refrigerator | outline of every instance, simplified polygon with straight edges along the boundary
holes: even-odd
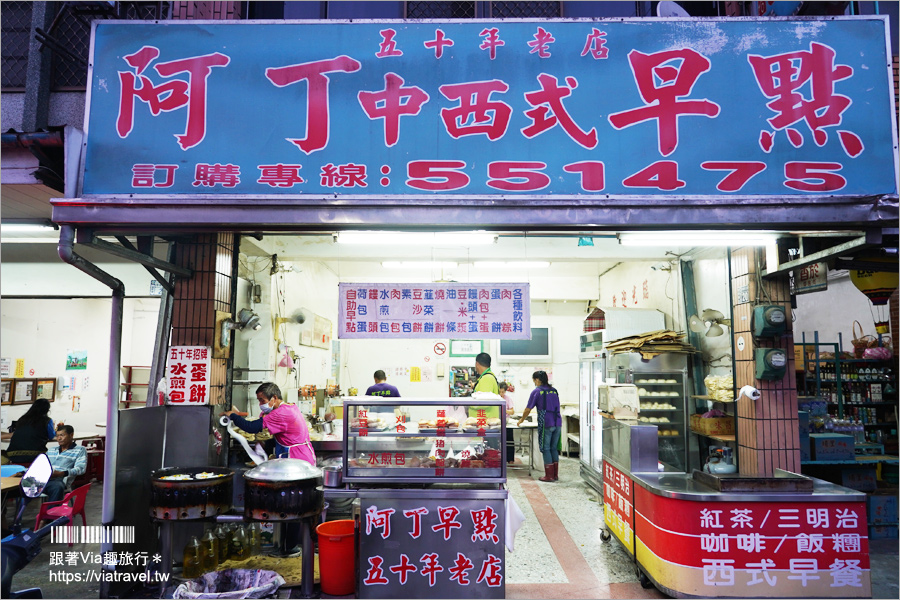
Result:
[[[598,386],[606,380],[606,351],[586,351],[579,354],[579,427],[580,473],[585,482],[602,494],[602,426],[599,409]]]
[[[689,456],[691,452],[699,452],[694,437],[689,435],[689,413],[691,389],[689,355],[680,353],[662,354],[648,360],[643,359],[639,353],[634,352],[610,355],[608,363],[609,376],[615,379],[617,383],[632,383],[637,387],[640,404],[640,417],[643,423],[658,426],[658,462],[669,472],[690,472]]]

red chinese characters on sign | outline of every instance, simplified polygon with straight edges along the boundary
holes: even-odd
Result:
[[[435,536],[433,545],[429,545],[432,540],[426,538],[426,549],[417,561],[410,558],[411,550],[407,548],[395,554],[388,554],[384,542],[390,535],[389,516],[395,509],[382,509],[371,504],[365,508],[367,527],[361,541],[363,552],[370,545],[365,536],[373,536],[371,548],[376,551],[362,561],[368,564],[362,585],[406,585],[413,582],[410,578],[417,573],[428,580],[429,587],[435,587],[448,582],[463,586],[480,584],[489,587],[500,587],[503,582],[503,560],[491,552],[484,553],[483,549],[491,550],[495,546],[500,545],[500,537],[496,532],[500,518],[494,506],[486,505],[482,508],[468,508],[473,530],[460,532],[473,542],[472,551],[485,558],[478,563],[468,556],[471,552],[460,550],[454,543],[452,552],[443,555],[441,551],[455,529],[468,529],[455,519],[462,513],[458,506],[437,507],[433,512],[424,506],[412,508],[400,508],[401,514],[410,521],[400,521],[401,531],[393,534],[403,534],[403,523],[407,524],[407,532],[415,540],[419,540],[425,531],[425,537]],[[423,527],[422,521],[433,513],[432,520]],[[434,520],[440,521],[432,527]],[[407,544],[415,543],[407,539]]]
[[[211,352],[209,347],[183,346],[174,346],[169,349],[167,357],[166,374],[166,383],[168,394],[168,403],[178,405],[203,405],[208,404],[210,383],[209,378],[209,371]]]
[[[435,39],[423,42],[424,47],[429,48],[434,48],[435,54],[435,58],[440,59],[442,56],[444,47],[450,47],[454,45],[453,40],[445,37],[445,33],[440,29],[435,30]]]
[[[119,109],[116,127],[119,137],[127,139],[134,125],[135,98],[147,104],[153,116],[187,107],[187,119],[184,133],[175,136],[183,151],[199,144],[205,138],[207,113],[207,80],[214,67],[226,67],[231,60],[228,56],[217,53],[158,63],[152,68],[162,77],[172,77],[186,72],[188,81],[177,79],[155,86],[149,77],[144,74],[151,63],[159,57],[160,49],[150,46],[145,46],[136,52],[123,58],[135,71],[119,71],[120,86]]]
[[[499,38],[499,28],[485,28],[479,35],[485,38],[480,45],[479,49],[484,50],[488,50],[491,61],[492,60],[496,59],[497,52],[497,48],[506,45],[504,41]]]
[[[504,102],[490,99],[493,93],[505,93],[510,88],[504,81],[496,80],[481,81],[442,85],[438,89],[447,99],[459,101],[459,106],[441,109],[441,116],[447,133],[455,139],[470,135],[484,134],[492,141],[500,139],[506,133],[513,108]]]
[[[690,95],[699,77],[710,69],[710,60],[694,50],[685,48],[648,54],[633,50],[628,55],[631,68],[641,97],[646,106],[610,114],[609,121],[617,130],[650,120],[657,120],[659,152],[664,156],[670,155],[678,147],[678,122],[681,115],[692,115],[714,117],[720,113],[719,105],[707,99],[693,100],[682,99]]]
[[[350,163],[336,166],[332,163],[328,163],[321,168],[320,177],[320,184],[325,187],[367,187],[366,179],[367,175],[366,166]]]
[[[549,44],[550,44],[556,41],[552,34],[539,26],[537,32],[534,36],[534,40],[527,42],[527,46],[531,47],[529,54],[537,53],[540,58],[548,58],[552,55],[549,51]]]
[[[381,58],[397,56],[402,56],[403,52],[397,48],[397,42],[393,39],[397,32],[393,29],[386,29],[379,32],[382,37],[382,42],[380,43],[379,50],[375,55],[376,57]]]
[[[590,53],[595,60],[604,59],[608,58],[608,54],[609,50],[606,46],[606,32],[603,32],[596,28],[593,28],[592,33],[587,36],[584,48],[581,53],[581,56],[585,56]]]
[[[326,147],[329,139],[329,91],[330,77],[326,74],[338,72],[350,73],[358,71],[362,66],[359,62],[344,54],[333,59],[265,69],[266,76],[276,87],[285,87],[304,80],[307,82],[306,115],[305,125],[307,134],[305,138],[299,139],[286,138],[292,143],[296,145],[307,155]]]
[[[799,149],[803,144],[803,135],[793,126],[804,120],[812,133],[814,142],[819,146],[824,146],[827,141],[826,127],[835,127],[841,125],[843,112],[851,105],[851,98],[835,93],[835,83],[850,78],[854,70],[848,65],[834,65],[836,52],[829,46],[813,42],[809,50],[784,53],[766,57],[758,55],[747,55],[759,88],[765,96],[772,99],[766,106],[777,114],[767,120],[775,131],[786,131],[790,143]],[[857,157],[864,149],[861,139],[854,132],[838,130],[839,139],[846,154],[851,157]],[[759,142],[760,146],[766,153],[771,151],[774,140],[774,132],[761,131]],[[808,85],[810,98],[804,98],[801,89]]]
[[[240,182],[240,167],[236,165],[230,164],[222,165],[217,163],[212,165],[200,163],[196,165],[193,186],[200,186],[213,187],[220,184],[224,187],[236,187]]]
[[[257,183],[269,185],[271,187],[292,187],[305,181],[299,174],[302,165],[290,165],[280,163],[273,165],[257,165],[261,176],[257,179]]]
[[[379,510],[375,507],[371,506],[367,509],[366,516],[366,535],[371,534],[372,530],[377,528],[381,530],[381,538],[388,539],[391,533],[390,520],[391,515],[395,512],[394,508]]]
[[[174,171],[178,169],[178,165],[147,164],[135,164],[132,168],[133,177],[132,180],[132,187],[171,187],[174,183]],[[156,177],[157,171],[161,171],[162,181],[157,181]]]
[[[583,147],[590,149],[596,148],[598,141],[598,137],[596,127],[587,132],[579,128],[563,106],[562,99],[570,95],[577,86],[577,80],[573,77],[566,77],[566,85],[560,86],[557,78],[542,72],[537,78],[542,90],[525,93],[525,99],[533,108],[524,113],[532,120],[532,124],[522,129],[523,135],[530,139],[559,124],[570,138]]]
[[[376,92],[368,91],[359,91],[358,100],[369,119],[383,119],[384,125],[384,140],[387,147],[393,147],[399,140],[400,116],[413,116],[418,115],[422,107],[429,99],[429,95],[417,86],[403,87],[404,81],[398,74],[389,72],[384,75],[385,89]]]

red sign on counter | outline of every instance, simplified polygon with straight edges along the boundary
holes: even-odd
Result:
[[[604,461],[603,466],[603,480],[604,516],[607,527],[612,534],[616,536],[630,553],[634,555],[634,517],[633,494],[633,483],[630,477],[609,463]]]
[[[782,597],[870,597],[871,591],[865,502],[816,502],[815,495],[803,502],[698,502],[659,496],[640,486],[634,486],[636,545],[636,557],[648,574],[662,586],[703,597],[727,596]]]

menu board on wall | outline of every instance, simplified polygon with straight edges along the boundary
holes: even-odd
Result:
[[[339,288],[339,316],[338,337],[362,339],[390,338],[501,339],[531,339],[529,283],[340,283]]]

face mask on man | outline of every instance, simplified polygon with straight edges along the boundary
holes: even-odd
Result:
[[[272,407],[267,404],[261,404],[260,406],[260,410],[262,414],[267,414],[273,410],[273,407]]]

